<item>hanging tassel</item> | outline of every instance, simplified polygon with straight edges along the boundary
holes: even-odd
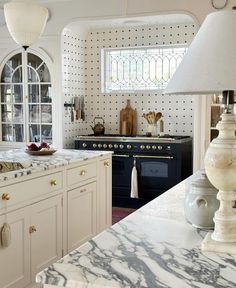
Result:
[[[133,198],[139,198],[138,195],[138,178],[136,166],[136,161],[134,158],[134,164],[131,175],[131,192],[130,197]]]
[[[6,248],[7,247],[10,245],[11,241],[11,229],[9,224],[8,223],[4,223],[2,228],[1,231],[1,239],[2,247]]]

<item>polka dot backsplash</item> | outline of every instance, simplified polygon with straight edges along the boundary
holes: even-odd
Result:
[[[105,122],[106,134],[119,134],[119,120],[120,110],[126,106],[127,99],[131,99],[131,106],[137,110],[138,134],[145,134],[147,130],[147,122],[141,115],[150,111],[160,112],[163,114],[164,128],[165,133],[177,135],[193,135],[193,97],[177,95],[162,95],[162,91],[155,90],[138,93],[117,93],[105,94],[101,93],[101,48],[128,47],[158,45],[183,44],[189,44],[193,38],[196,32],[196,26],[193,24],[172,24],[170,25],[124,27],[114,28],[106,28],[88,31],[84,33],[67,29],[64,30],[62,38],[63,57],[62,61],[63,69],[63,79],[64,101],[70,103],[74,96],[78,96],[83,95],[85,99],[85,121],[79,120],[71,122],[71,118],[70,107],[65,111],[64,124],[64,136],[65,140],[64,147],[69,148],[74,148],[74,138],[78,135],[84,135],[94,133],[89,125],[93,125],[93,120],[95,116],[103,117]]]

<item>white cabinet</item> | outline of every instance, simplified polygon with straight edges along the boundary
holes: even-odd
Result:
[[[35,278],[35,274],[51,264],[62,257],[62,195],[57,196],[53,197],[35,204],[31,206],[31,223],[29,229],[31,240],[31,260],[32,278],[33,282]]]
[[[7,214],[7,220],[5,216],[0,216],[0,227],[2,227],[3,223],[7,221],[11,228],[11,243],[8,247],[4,248],[0,246],[0,288],[19,288],[27,286],[30,282],[30,236],[28,231],[30,224],[30,211],[28,207],[17,210],[18,211],[13,212]]]
[[[96,231],[96,181],[68,191],[68,221],[67,225],[68,229],[68,252],[76,248],[88,240],[95,235]]]
[[[98,168],[98,183],[97,204],[97,232],[100,232],[107,228],[111,226],[112,222],[112,172],[111,168],[112,164],[112,160],[110,156],[109,158],[103,159],[99,161]]]

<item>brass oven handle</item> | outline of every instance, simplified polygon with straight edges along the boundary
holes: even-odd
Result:
[[[80,176],[84,176],[86,174],[86,170],[81,170],[80,172]]]
[[[124,154],[113,154],[112,157],[121,157],[128,158],[131,156]]]
[[[105,167],[109,167],[110,166],[109,161],[105,161],[104,164]]]
[[[37,231],[36,227],[33,225],[29,227],[29,233],[31,234]]]
[[[56,186],[57,185],[57,181],[55,179],[51,179],[50,184],[52,186]]]
[[[10,195],[8,193],[4,193],[3,195],[2,193],[2,200],[4,200],[9,201],[10,199]]]
[[[156,159],[167,159],[171,160],[175,158],[172,156],[162,156],[148,155],[133,155],[134,158],[148,158],[153,159],[151,158]]]

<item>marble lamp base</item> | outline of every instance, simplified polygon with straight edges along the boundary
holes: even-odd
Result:
[[[206,236],[201,244],[201,247],[202,251],[217,252],[221,253],[225,253],[236,254],[236,242],[229,243],[227,242],[222,242],[213,240],[211,236],[212,234],[212,232],[208,232]]]

